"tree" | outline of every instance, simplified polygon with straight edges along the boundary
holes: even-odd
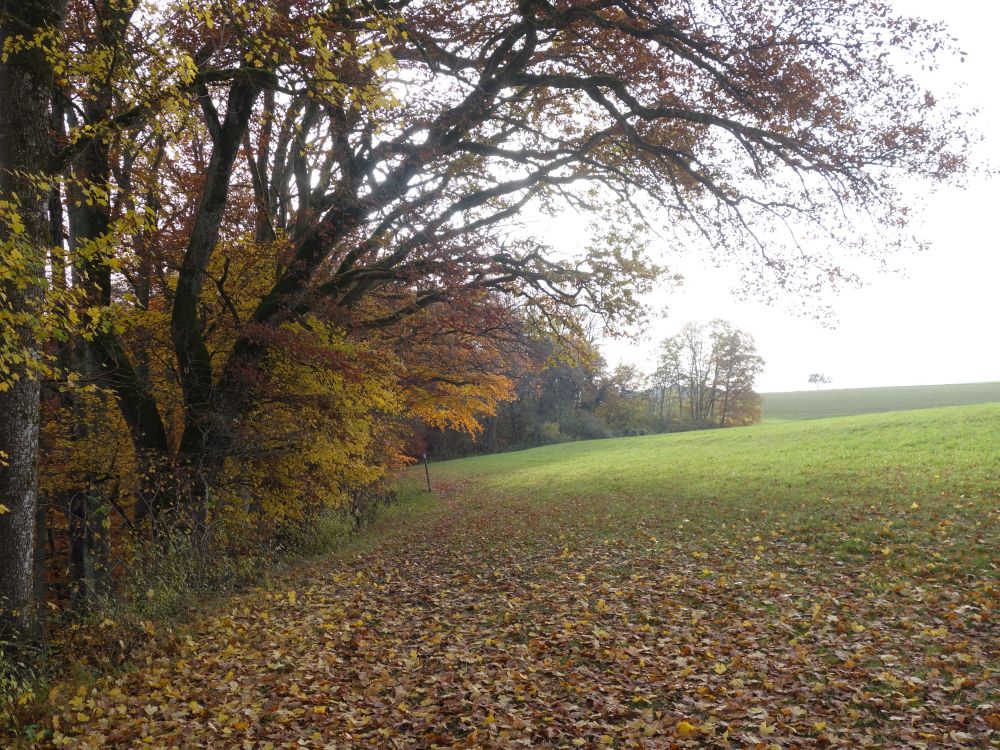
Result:
[[[49,230],[46,208],[47,197],[33,178],[40,164],[46,164],[51,152],[47,136],[53,70],[42,49],[26,40],[50,39],[61,21],[62,5],[58,0],[32,0],[14,3],[6,0],[0,6],[0,45],[4,59],[0,63],[0,188],[0,338],[4,342],[0,354],[0,442],[0,644],[6,634],[30,634],[34,630],[32,611],[34,540],[37,493],[37,456],[39,425],[39,334]]]
[[[755,341],[751,335],[734,327],[726,321],[714,320],[709,328],[712,345],[712,358],[714,367],[713,390],[716,395],[713,402],[721,427],[726,427],[728,423],[743,424],[759,421],[759,399],[754,392],[754,383],[764,366],[764,361],[757,353]],[[721,396],[721,405],[717,402]]]
[[[814,385],[818,388],[822,385],[826,385],[832,383],[832,378],[822,373],[813,373],[809,375],[808,382]]]
[[[649,405],[647,401],[646,378],[633,364],[619,364],[601,379],[600,388],[600,395],[593,411],[609,429],[613,434],[633,435],[639,433],[644,433],[651,430]]]
[[[601,3],[567,6],[522,1],[496,17],[485,3],[401,5],[398,17],[363,5],[336,5],[303,25],[301,18],[282,12],[263,25],[223,3],[205,3],[187,12],[199,39],[178,39],[178,55],[189,54],[191,102],[198,101],[211,155],[189,221],[171,307],[171,336],[184,403],[185,424],[177,455],[182,465],[211,469],[226,454],[240,420],[252,406],[252,381],[282,327],[302,314],[350,315],[353,330],[392,329],[414,313],[483,292],[509,296],[547,315],[560,304],[585,306],[627,320],[636,313],[629,301],[651,278],[627,223],[619,219],[581,261],[551,261],[535,241],[510,239],[505,226],[529,202],[554,208],[561,202],[606,214],[610,195],[635,214],[650,206],[687,221],[720,248],[750,242],[761,268],[789,285],[800,268],[757,229],[772,221],[822,225],[834,231],[833,214],[846,204],[894,222],[889,169],[942,176],[961,167],[949,126],[935,123],[935,106],[858,36],[862,9],[814,0],[807,15],[821,24],[810,26],[748,3],[716,18],[708,9],[691,16],[655,3]],[[279,272],[215,365],[198,319],[209,268],[220,249],[227,204],[240,202],[255,210],[254,240],[274,241]],[[933,38],[934,28],[887,17],[883,27],[864,32],[877,41],[905,28],[912,39]],[[894,117],[863,120],[853,106],[865,97]],[[125,409],[144,414],[147,408],[119,388]],[[207,23],[212,19],[231,31],[220,45]],[[260,47],[271,51],[255,68],[242,61],[258,59]],[[843,272],[815,256],[834,278]],[[307,26],[320,32],[298,43]],[[569,188],[589,183],[592,193]],[[406,73],[389,76],[393,63]],[[818,38],[812,28],[832,29]]]
[[[702,425],[707,423],[710,413],[712,394],[710,377],[712,369],[711,351],[702,325],[694,323],[687,323],[678,335],[678,347],[681,353],[682,368],[681,372],[684,396],[688,406],[687,420],[693,425]]]
[[[675,335],[664,340],[661,345],[661,353],[654,380],[659,390],[659,411],[668,415],[676,412],[678,420],[695,427],[717,424],[722,427],[760,421],[759,398],[753,389],[755,379],[763,369],[764,361],[757,353],[753,336],[718,318],[708,325],[688,323]]]
[[[668,429],[680,416],[674,412],[675,406],[679,409],[683,397],[682,386],[682,378],[681,349],[679,340],[674,337],[670,337],[661,342],[660,355],[657,361],[657,366],[653,374],[653,382],[656,393],[656,415],[662,428]]]

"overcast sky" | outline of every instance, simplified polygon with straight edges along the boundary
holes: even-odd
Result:
[[[833,300],[837,324],[828,329],[809,317],[798,317],[787,309],[793,305],[771,307],[760,302],[737,302],[727,291],[734,286],[732,274],[688,263],[673,267],[685,274],[685,286],[655,301],[669,305],[669,318],[654,320],[647,343],[609,342],[602,348],[611,363],[630,362],[649,372],[655,357],[655,342],[673,333],[689,320],[726,319],[753,334],[768,365],[757,387],[762,392],[810,389],[806,379],[811,372],[823,372],[833,379],[832,387],[847,387],[968,382],[1000,380],[1000,226],[1000,178],[975,180],[967,190],[945,189],[928,200],[921,234],[932,243],[929,251],[895,261],[906,268],[905,276],[885,275],[870,277],[864,289],[844,291]],[[942,74],[964,108],[980,110],[975,128],[986,137],[976,154],[1000,167],[1000,46],[995,42],[1000,12],[994,3],[980,0],[896,0],[902,13],[945,21],[968,56],[965,63],[949,64]]]

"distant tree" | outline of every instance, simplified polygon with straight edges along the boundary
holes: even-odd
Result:
[[[814,385],[818,388],[822,385],[833,383],[831,377],[821,373],[813,373],[809,375],[808,382]]]
[[[713,402],[721,427],[726,427],[728,423],[745,424],[759,421],[759,399],[753,388],[755,380],[763,369],[764,361],[757,353],[755,341],[748,333],[735,328],[726,321],[716,320],[710,326],[710,337],[712,344],[712,359],[714,371]]]
[[[528,326],[521,332],[523,349],[518,356],[508,356],[501,373],[515,383],[515,399],[498,405],[495,414],[481,413],[482,433],[478,436],[466,431],[446,428],[424,429],[422,435],[429,455],[436,459],[521,448],[567,440],[610,437],[614,432],[594,410],[606,402],[619,400],[619,382],[635,390],[641,390],[641,373],[623,368],[618,375],[608,375],[592,335],[581,326],[578,330],[564,330],[559,335],[536,330]]]
[[[655,412],[657,421],[661,429],[666,429],[677,417],[673,408],[680,405],[682,396],[681,385],[681,359],[679,342],[673,337],[665,340],[661,343],[660,357],[657,362],[657,367],[652,376],[652,382],[656,400]]]
[[[664,340],[661,345],[661,353],[653,380],[657,398],[656,410],[660,417],[676,415],[677,421],[688,427],[699,426],[745,424],[759,420],[759,400],[753,389],[754,381],[763,369],[764,360],[758,355],[753,337],[718,318],[709,324],[688,323],[675,335]]]

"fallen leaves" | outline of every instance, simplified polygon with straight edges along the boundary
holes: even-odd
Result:
[[[1000,728],[996,584],[987,579],[939,578],[932,582],[892,572],[876,551],[866,563],[832,565],[803,542],[787,537],[755,548],[737,533],[700,538],[643,523],[602,540],[563,517],[555,525],[502,498],[487,506],[455,499],[448,515],[403,541],[346,561],[307,569],[274,590],[255,590],[235,599],[184,637],[163,640],[137,663],[138,670],[102,680],[66,698],[51,720],[51,746],[63,747],[402,748],[616,747],[621,748],[973,748],[995,742]]]

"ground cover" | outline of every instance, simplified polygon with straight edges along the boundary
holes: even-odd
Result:
[[[46,745],[73,747],[395,748],[412,747],[857,748],[951,748],[996,746],[1000,735],[1000,629],[998,622],[1000,519],[1000,406],[967,407],[571,444],[430,465],[441,499],[410,523],[386,529],[350,554],[299,569],[223,604],[183,633],[150,635],[150,646],[131,671],[55,691]],[[421,473],[403,479],[413,493]]]

